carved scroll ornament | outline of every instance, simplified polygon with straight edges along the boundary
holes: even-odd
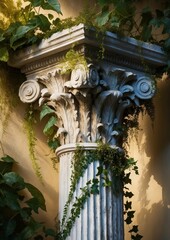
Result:
[[[106,72],[104,69],[97,69],[94,65],[90,64],[87,67],[82,64],[77,64],[69,76],[61,74],[60,69],[54,71],[38,77],[37,80],[29,80],[22,84],[20,88],[19,94],[21,101],[29,103],[39,99],[39,105],[46,103],[54,109],[58,118],[57,124],[58,130],[55,136],[60,138],[61,144],[83,142],[95,142],[100,139],[112,145],[119,145],[118,140],[119,133],[117,129],[117,126],[122,124],[125,109],[133,105],[140,105],[140,99],[144,100],[152,98],[155,91],[154,83],[150,77],[146,76],[138,76],[131,72],[125,71],[124,69],[114,68]]]
[[[21,86],[20,85],[19,94],[20,100],[25,103],[31,103],[36,101],[41,95],[41,90],[42,88],[40,84],[35,80],[28,80],[24,82],[23,82]]]

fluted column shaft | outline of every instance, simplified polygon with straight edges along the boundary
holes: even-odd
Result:
[[[117,194],[113,192],[112,188],[103,186],[103,181],[102,176],[98,176],[99,184],[99,194],[90,194],[83,206],[81,210],[80,215],[76,220],[71,230],[70,235],[65,239],[70,240],[111,240],[124,240],[123,217],[123,203],[122,190],[121,188]],[[60,188],[59,205],[60,221],[62,221],[64,210],[65,205],[68,199],[69,194],[70,190],[70,180],[72,172],[71,162],[72,162],[74,153],[77,147],[76,145],[69,145],[69,144],[59,148],[57,151],[60,161]],[[95,178],[98,171],[98,167],[100,166],[100,162],[96,159],[91,163],[89,164],[83,175],[80,179],[76,187],[73,198],[68,210],[66,222],[66,226],[68,220],[71,215],[71,210],[76,199],[82,195],[82,189],[87,186],[87,183]],[[96,144],[87,143],[85,144],[81,144],[84,150],[86,155],[86,151],[90,150],[94,151],[97,147]],[[63,231],[64,226],[61,226],[61,231]]]

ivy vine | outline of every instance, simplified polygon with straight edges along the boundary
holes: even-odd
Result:
[[[24,129],[26,133],[27,137],[28,144],[29,150],[29,155],[32,163],[33,169],[34,169],[37,176],[43,184],[43,178],[41,172],[41,167],[39,166],[38,159],[37,159],[35,147],[36,147],[36,140],[37,142],[36,135],[34,129],[35,125],[37,122],[36,118],[35,117],[36,113],[35,113],[36,111],[33,105],[31,103],[27,108],[24,121]]]
[[[63,240],[67,238],[70,234],[72,228],[76,220],[80,215],[80,213],[88,199],[92,195],[99,194],[100,190],[99,186],[101,181],[98,179],[103,179],[103,187],[112,188],[113,194],[119,194],[120,192],[121,186],[123,186],[123,194],[125,198],[124,211],[125,221],[128,225],[132,224],[135,212],[132,208],[132,203],[131,199],[134,194],[129,190],[128,185],[132,183],[130,177],[131,171],[126,170],[131,170],[138,174],[138,168],[133,158],[129,158],[128,155],[118,149],[112,148],[108,144],[99,143],[97,149],[92,151],[85,151],[83,147],[77,146],[75,153],[74,153],[71,165],[72,172],[70,180],[71,180],[70,188],[67,201],[64,206],[63,217],[61,221],[60,230],[56,237],[57,240]],[[80,179],[88,168],[89,164],[93,163],[94,161],[98,161],[101,163],[97,169],[97,173],[95,177],[87,182],[84,187],[81,188],[81,194],[74,199],[73,196],[77,186]],[[138,240],[142,239],[142,236],[139,234],[138,225],[134,225],[130,228],[129,232],[131,236],[131,239]]]

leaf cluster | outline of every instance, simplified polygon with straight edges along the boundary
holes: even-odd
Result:
[[[12,4],[14,5],[14,1],[12,0],[8,2],[6,0],[2,0],[0,6],[5,5],[8,11],[4,12],[0,9],[6,16],[8,19],[8,26],[4,26],[0,21],[0,61],[8,61],[9,55],[10,52],[18,49],[22,47],[27,45],[31,45],[43,38],[46,32],[50,30],[54,20],[54,16],[48,13],[49,10],[61,14],[60,5],[57,0],[25,0],[27,6],[23,7],[20,3],[15,7],[15,11],[10,11]],[[47,12],[45,16],[44,12]],[[40,12],[45,11],[42,13]],[[8,13],[9,11],[10,15]]]
[[[170,56],[170,2],[166,0],[164,2],[158,1],[158,4],[160,4],[160,9],[154,8],[154,5],[150,7],[147,3],[140,12],[137,6],[139,1],[133,0],[121,0],[123,1],[115,0],[97,0],[101,9],[97,15],[96,20],[97,25],[106,31],[110,31],[115,32],[120,34],[120,35],[133,37],[140,40],[149,42],[159,44],[163,47],[168,56],[168,67],[170,67],[169,54]]]
[[[60,230],[56,236],[56,240],[63,240],[67,238],[70,234],[72,228],[76,220],[80,215],[80,213],[91,194],[100,194],[99,185],[106,188],[112,188],[114,194],[118,194],[120,190],[120,186],[124,186],[124,197],[127,199],[124,205],[125,211],[124,210],[125,217],[125,221],[127,224],[131,224],[133,220],[135,211],[132,210],[132,203],[130,200],[133,196],[133,194],[126,185],[131,183],[130,172],[127,174],[125,170],[129,169],[135,171],[136,174],[138,174],[138,169],[134,160],[118,149],[111,148],[108,144],[99,143],[96,151],[85,151],[83,147],[78,146],[73,156],[71,167],[72,171],[70,180],[71,180],[70,188],[67,201],[64,207],[63,216],[61,223]],[[84,187],[80,189],[80,193],[79,196],[74,197],[74,192],[75,192],[81,177],[82,177],[90,164],[98,159],[100,163],[97,173],[94,178],[89,180]],[[130,231],[132,239],[139,240],[143,237],[138,234],[138,226],[133,226]]]
[[[5,156],[0,159],[0,213],[1,211],[0,219],[0,233],[1,239],[6,240],[12,239],[17,240],[24,240],[33,239],[37,239],[36,236],[39,239],[43,239],[43,236],[38,232],[43,231],[43,225],[39,222],[34,219],[33,213],[38,213],[40,208],[41,209],[46,212],[45,200],[42,194],[36,187],[29,183],[25,182],[23,178],[15,172],[12,171],[13,164],[16,163],[14,159],[9,156]],[[26,197],[29,192],[30,198]]]

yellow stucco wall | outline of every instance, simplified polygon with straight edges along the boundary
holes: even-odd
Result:
[[[133,182],[132,189],[134,194],[133,203],[133,209],[136,210],[135,223],[139,225],[140,233],[144,236],[144,240],[170,240],[170,230],[169,226],[170,218],[170,190],[169,186],[170,178],[170,112],[169,104],[170,88],[170,78],[169,80],[158,83],[158,89],[157,94],[154,100],[155,110],[155,118],[153,126],[148,116],[140,117],[140,126],[142,130],[139,131],[137,137],[137,143],[135,137],[129,136],[130,145],[128,151],[130,156],[131,156],[138,160],[139,172],[139,176],[133,175],[132,184]],[[41,190],[45,197],[47,206],[47,213],[42,212],[39,217],[42,221],[46,222],[48,226],[54,226],[55,222],[54,220],[57,215],[58,207],[58,172],[53,169],[49,154],[49,148],[47,147],[45,137],[41,134],[43,126],[39,126],[36,130],[37,136],[37,144],[36,149],[39,162],[41,166],[41,170],[44,181],[44,185],[41,184],[37,177],[36,177],[32,168],[28,150],[27,139],[23,129],[23,122],[25,105],[20,103],[12,114],[5,134],[3,138],[4,151],[18,161],[17,171],[25,178],[25,180],[33,184]],[[62,10],[65,17],[69,16],[76,15],[81,7],[81,0],[77,1],[75,6],[72,1],[61,0]],[[129,234],[126,234],[126,240],[130,240]]]
[[[50,150],[46,143],[46,140],[42,133],[43,127],[39,122],[37,125],[38,126],[35,130],[37,140],[36,144],[35,151],[39,166],[41,167],[41,171],[43,179],[43,185],[35,173],[32,166],[29,154],[27,138],[23,125],[23,122],[25,114],[25,104],[20,103],[11,115],[9,121],[2,139],[3,148],[4,152],[14,158],[18,163],[15,167],[15,169],[23,178],[24,176],[25,181],[30,183],[37,187],[43,194],[46,200],[47,212],[41,211],[40,216],[34,216],[39,218],[39,219],[47,224],[47,226],[52,227],[55,225],[55,218],[58,213],[58,170],[53,168],[51,159],[52,155],[50,154]],[[58,168],[58,165],[55,166]]]
[[[137,141],[129,136],[130,141],[129,154],[131,156],[138,160],[139,172],[139,176],[133,175],[133,181],[132,190],[135,195],[133,198],[133,205],[136,212],[135,216],[136,222],[139,226],[140,232],[144,237],[145,240],[166,240],[170,239],[170,230],[169,226],[170,216],[170,187],[169,189],[170,176],[169,172],[170,168],[170,110],[168,106],[170,93],[170,79],[158,82],[158,88],[157,93],[154,99],[155,117],[153,124],[148,116],[141,117],[140,122],[140,126],[142,130],[138,132]],[[130,239],[127,234],[126,240]]]

